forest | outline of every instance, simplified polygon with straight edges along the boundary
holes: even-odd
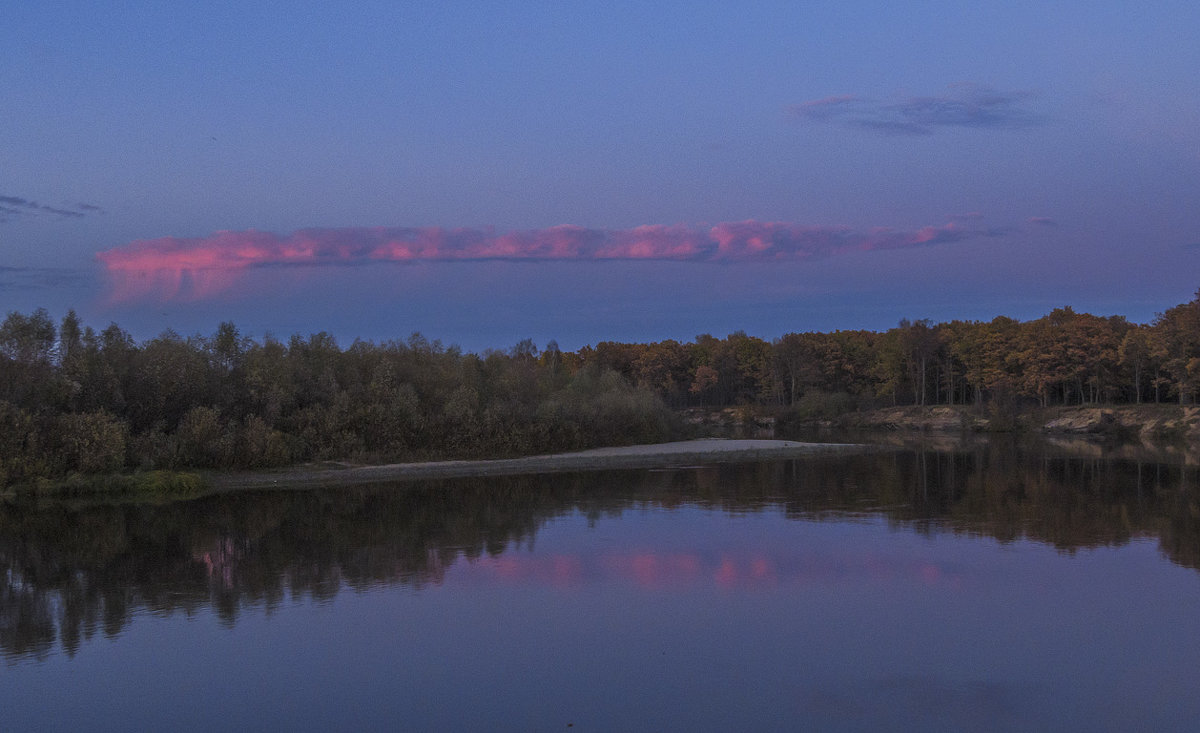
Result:
[[[690,342],[600,343],[571,352],[525,340],[508,349],[472,354],[415,333],[403,341],[339,343],[328,333],[253,340],[227,321],[212,334],[184,337],[170,330],[140,344],[115,323],[97,332],[69,311],[58,324],[45,310],[9,313],[0,326],[0,488],[71,476],[134,471],[267,468],[314,461],[369,462],[510,456],[600,446],[664,441],[682,435],[682,408],[749,405],[790,417],[812,417],[883,406],[944,404],[1037,406],[1161,402],[1193,403],[1200,388],[1200,291],[1194,299],[1160,313],[1151,324],[1135,324],[1120,316],[1099,317],[1063,307],[1035,320],[950,321],[904,320],[890,330],[789,333],[770,342],[738,331],[723,338],[702,334]]]

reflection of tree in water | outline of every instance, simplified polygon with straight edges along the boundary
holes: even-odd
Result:
[[[459,558],[501,553],[510,543],[529,539],[542,521],[569,508],[571,485],[509,477],[498,480],[373,489],[233,494],[162,506],[129,505],[85,507],[9,505],[0,510],[0,566],[6,573],[0,581],[0,647],[9,654],[43,654],[52,649],[56,636],[69,654],[98,631],[110,636],[119,633],[134,610],[143,609],[156,613],[191,612],[210,607],[230,625],[244,606],[276,607],[289,597],[329,598],[345,587],[358,590],[381,584],[421,585],[440,582],[445,568]]]
[[[954,452],[910,450],[867,456],[716,466],[656,472],[641,471],[459,480],[386,487],[230,494],[165,505],[68,506],[11,504],[0,508],[0,647],[7,656],[43,656],[59,645],[70,655],[95,634],[118,635],[136,611],[191,614],[208,608],[232,625],[244,607],[274,608],[292,598],[327,599],[342,591],[400,584],[416,588],[441,582],[447,568],[460,559],[499,554],[515,544],[533,543],[538,527],[552,518],[576,511],[594,521],[635,506],[672,507],[690,505],[735,512],[782,510],[788,518],[823,521],[858,514],[883,515],[892,523],[928,533],[947,531],[1008,541],[1025,538],[1066,550],[1122,544],[1137,536],[1157,537],[1166,557],[1184,566],[1200,569],[1200,499],[1195,468],[1131,460],[1069,458],[1036,449],[1015,450],[992,443]]]

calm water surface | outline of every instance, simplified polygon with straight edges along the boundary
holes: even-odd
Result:
[[[966,450],[907,450],[879,455],[701,467],[228,495],[162,505],[11,504],[0,507],[0,730],[408,729],[413,730],[1064,730],[1194,730],[1200,723],[1200,493],[1196,469],[1169,457],[1104,457],[1040,446],[1018,449],[986,443]]]

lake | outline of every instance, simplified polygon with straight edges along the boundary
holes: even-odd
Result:
[[[1200,475],[1185,454],[991,441],[971,445],[905,446],[875,454],[681,468],[452,480],[382,486],[226,494],[173,503],[11,502],[0,507],[0,729],[7,730],[698,730],[1192,730],[1200,719]]]

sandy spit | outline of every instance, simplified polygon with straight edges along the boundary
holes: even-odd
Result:
[[[215,492],[260,488],[310,488],[320,486],[353,485],[403,480],[551,473],[557,472],[681,466],[715,462],[785,459],[822,454],[861,452],[872,450],[870,446],[851,444],[823,444],[776,440],[701,439],[668,443],[604,448],[575,452],[508,459],[424,462],[380,465],[346,465],[335,468],[297,467],[275,472],[242,472],[207,475],[210,488]]]

